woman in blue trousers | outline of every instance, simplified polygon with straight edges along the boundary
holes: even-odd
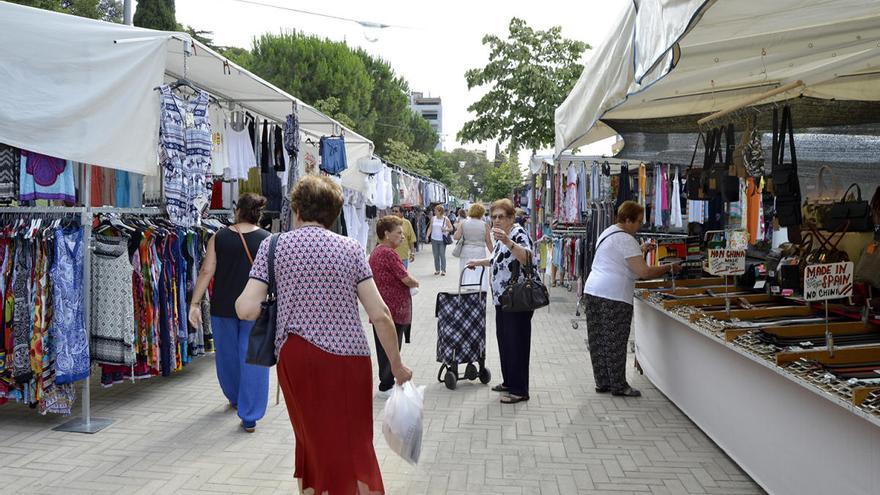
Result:
[[[220,230],[209,240],[205,257],[194,289],[189,312],[189,322],[195,326],[201,325],[201,311],[199,305],[213,279],[213,292],[211,298],[211,322],[214,340],[217,376],[221,388],[231,407],[237,409],[242,428],[249,433],[254,431],[258,420],[264,416],[268,401],[269,368],[246,364],[245,359],[250,332],[255,321],[240,320],[235,313],[235,303],[248,281],[252,263],[262,241],[271,234],[257,226],[267,201],[264,197],[246,192],[240,197],[235,211],[236,223]]]

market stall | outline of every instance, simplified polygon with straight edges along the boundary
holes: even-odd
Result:
[[[880,113],[876,66],[880,63],[880,7],[871,1],[743,2],[644,2],[625,6],[609,38],[589,54],[582,77],[556,113],[556,155],[609,136],[622,135],[626,141],[615,159],[647,165],[647,180],[621,177],[607,186],[617,200],[626,195],[647,207],[645,231],[671,236],[667,252],[654,254],[648,264],[685,260],[689,268],[680,279],[641,284],[635,304],[634,326],[637,363],[646,376],[770,493],[872,493],[878,485],[877,463],[880,458],[880,377],[874,370],[880,358],[880,196],[873,157],[859,155],[863,149],[875,154]]]
[[[75,386],[82,383],[82,417],[60,426],[62,430],[95,433],[110,423],[90,416],[89,387],[93,375],[105,386],[180,372],[193,358],[211,351],[211,329],[207,323],[196,329],[186,322],[187,302],[209,236],[226,222],[239,192],[254,191],[276,200],[275,217],[290,218],[285,193],[302,173],[334,175],[345,191],[347,221],[357,227],[356,237],[366,243],[363,219],[366,176],[357,165],[372,156],[372,143],[309,106],[241,68],[182,33],[169,33],[122,26],[0,2],[0,170],[0,218],[7,230],[2,243],[2,286],[6,294],[0,344],[0,402],[21,401],[44,413],[70,414],[76,397]],[[344,151],[342,160],[321,159],[325,143]],[[201,308],[207,315],[209,300],[204,300]]]

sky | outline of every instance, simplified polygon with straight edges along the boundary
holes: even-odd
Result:
[[[516,15],[538,30],[561,25],[563,37],[585,41],[595,47],[608,35],[613,21],[629,0],[585,0],[578,2],[554,0],[508,1],[450,0],[442,2],[387,0],[336,0],[329,2],[304,2],[293,0],[252,0],[256,2],[394,26],[382,29],[365,28],[355,22],[333,19],[256,5],[235,0],[176,0],[176,16],[179,23],[214,33],[214,43],[223,46],[236,46],[251,49],[254,36],[293,29],[357,46],[388,61],[395,71],[409,82],[411,90],[443,99],[443,143],[446,151],[459,147],[456,135],[464,123],[473,117],[466,109],[484,93],[481,89],[468,90],[464,75],[466,69],[483,67],[488,61],[488,49],[481,44],[482,36],[491,33],[506,37],[509,20]],[[610,145],[608,141],[580,150],[590,154],[609,153]],[[494,156],[495,142],[463,145],[469,149],[486,150],[490,157]],[[521,164],[527,159],[529,151],[522,151]]]

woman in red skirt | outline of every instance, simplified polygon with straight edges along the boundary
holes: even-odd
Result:
[[[384,486],[373,446],[372,371],[368,342],[360,321],[358,299],[364,305],[391,364],[392,373],[399,384],[408,381],[413,373],[401,361],[394,322],[374,282],[363,249],[355,240],[338,235],[328,230],[340,213],[344,199],[340,187],[327,177],[307,176],[300,181],[291,194],[291,205],[294,215],[294,230],[280,235],[275,248],[275,274],[278,296],[276,351],[278,358],[277,372],[295,434],[295,475],[303,492],[318,495],[384,494]],[[236,303],[237,314],[243,319],[256,319],[267,293],[269,238],[262,243],[255,259],[248,284]]]

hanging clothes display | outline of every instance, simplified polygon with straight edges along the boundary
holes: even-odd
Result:
[[[282,196],[281,213],[280,219],[282,231],[289,231],[292,226],[292,214],[289,196],[290,193],[299,181],[300,176],[299,157],[300,140],[299,129],[299,119],[296,110],[292,113],[287,115],[283,130],[283,145],[289,159],[290,166],[287,167],[286,184],[286,190]]]
[[[21,149],[20,156],[19,179],[19,201],[31,201],[39,199],[64,201],[68,203],[76,203],[76,195],[73,168],[73,164],[69,161]]]
[[[633,199],[629,173],[629,168],[627,164],[622,164],[619,175],[619,182],[617,198],[615,205],[618,209],[623,202]]]
[[[672,177],[672,188],[670,202],[671,209],[670,216],[670,227],[677,228],[683,227],[683,223],[681,207],[681,194],[680,185],[679,166],[670,166],[675,168],[674,175],[670,173]]]
[[[641,206],[645,207],[647,198],[647,166],[643,163],[639,165],[638,178],[638,202]]]
[[[251,139],[247,126],[244,127],[238,132],[231,126],[227,128],[226,139],[226,148],[228,164],[227,166],[228,170],[224,169],[224,175],[226,179],[235,180],[246,179],[248,176],[248,171],[257,166],[256,156],[254,152],[254,145]]]
[[[212,145],[211,152],[211,164],[210,173],[215,176],[223,175],[229,166],[229,153],[227,147],[226,136],[228,129],[228,124],[226,114],[218,104],[210,108],[209,112],[211,129],[211,141]]]
[[[52,352],[56,360],[55,382],[59,384],[71,383],[86,378],[90,368],[88,337],[85,329],[82,303],[83,263],[83,232],[80,227],[70,229],[56,229],[55,234],[55,246],[54,263],[50,272],[53,289],[52,297],[54,302],[52,323],[48,329],[53,343]]]
[[[10,201],[18,199],[19,191],[19,170],[21,163],[20,149],[0,143],[0,201]]]
[[[91,359],[100,363],[130,366],[135,363],[135,318],[133,302],[132,267],[128,252],[128,236],[108,236],[97,234],[92,241],[93,253],[91,259],[91,296],[90,343]]]
[[[211,167],[211,152],[212,142],[208,108],[209,99],[207,93],[199,90],[193,99],[187,102],[174,95],[168,85],[160,86],[161,103],[159,147],[160,162],[163,173],[166,208],[170,219],[174,224],[185,227],[199,225],[202,210],[209,202],[206,175]]]
[[[343,136],[325,136],[320,139],[319,149],[321,160],[320,169],[329,175],[339,175],[343,171],[347,169],[347,164],[345,142]]]

